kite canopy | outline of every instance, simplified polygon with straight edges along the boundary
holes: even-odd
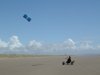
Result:
[[[30,16],[29,18],[28,16],[27,21],[30,22],[31,20]]]
[[[28,18],[28,17],[25,13],[23,17],[26,19]]]
[[[28,14],[24,14],[23,17],[24,18],[29,22],[31,21],[31,18],[26,15]]]

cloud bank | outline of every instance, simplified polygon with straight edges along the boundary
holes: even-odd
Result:
[[[77,44],[77,40],[76,42],[70,38],[60,43],[47,44],[43,43],[40,42],[35,40],[29,41],[29,43],[25,45],[24,43],[23,45],[19,39],[19,37],[14,35],[15,36],[11,36],[9,40],[9,41],[6,42],[1,39],[0,40],[0,53],[15,53],[22,54],[20,53],[31,54],[71,54],[86,53],[90,53],[88,52],[96,53],[100,53],[100,45],[98,45],[94,46],[92,42],[93,41],[82,41],[78,43]]]

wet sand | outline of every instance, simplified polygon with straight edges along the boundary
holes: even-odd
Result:
[[[64,65],[63,67],[62,62],[63,61],[67,60],[65,58],[65,56],[48,56],[42,57],[42,56],[40,57],[26,57],[10,58],[0,58],[0,75],[100,75],[100,56],[74,56],[71,58],[75,60],[75,61],[74,65]]]

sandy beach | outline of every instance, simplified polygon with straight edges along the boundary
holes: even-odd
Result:
[[[42,56],[44,57],[40,56],[42,57],[26,57],[10,58],[0,58],[0,75],[100,75],[100,56],[72,56],[72,59],[76,60],[75,61],[74,65],[64,65],[63,67],[62,62],[63,61],[67,60],[65,58],[65,56]]]

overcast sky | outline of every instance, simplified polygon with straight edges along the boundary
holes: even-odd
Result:
[[[48,53],[53,54],[80,54],[85,53],[83,54],[93,53],[91,54],[98,53],[99,55],[100,51],[100,1],[98,0],[0,0],[0,53],[31,53],[44,54]],[[24,14],[26,14],[30,17],[32,18],[31,22],[26,21],[23,17]]]

